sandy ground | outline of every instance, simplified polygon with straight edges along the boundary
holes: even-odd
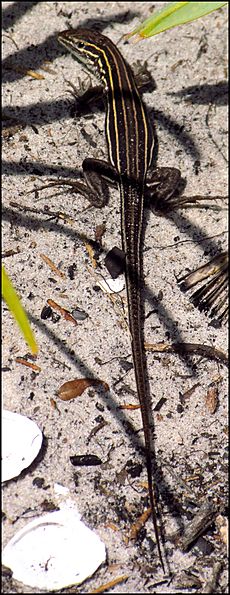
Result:
[[[155,441],[158,488],[166,552],[172,578],[165,580],[160,569],[151,520],[147,522],[136,541],[126,544],[125,539],[132,524],[143,511],[147,503],[145,464],[141,453],[142,431],[139,410],[120,409],[120,405],[137,403],[133,371],[126,369],[131,360],[129,339],[120,297],[113,303],[96,285],[95,274],[108,276],[104,264],[105,253],[115,245],[120,246],[120,211],[118,190],[111,191],[109,204],[103,209],[85,209],[86,201],[67,189],[45,189],[36,196],[28,192],[46,183],[50,178],[73,177],[86,156],[105,157],[104,113],[95,109],[85,115],[74,115],[74,100],[69,93],[68,80],[77,86],[88,78],[81,68],[56,42],[56,33],[69,27],[102,25],[101,31],[116,42],[129,63],[146,60],[157,89],[144,95],[149,110],[155,110],[159,146],[158,165],[179,167],[187,183],[185,195],[227,196],[227,94],[227,19],[226,8],[182,28],[177,28],[139,44],[124,44],[120,38],[148,15],[153,5],[149,2],[63,2],[25,3],[3,2],[3,124],[13,127],[5,134],[3,150],[3,249],[6,255],[4,263],[29,315],[40,349],[37,362],[42,372],[36,373],[15,362],[16,357],[25,355],[27,348],[7,308],[3,306],[3,379],[5,408],[25,415],[37,422],[44,435],[44,449],[36,464],[18,478],[4,485],[3,545],[31,519],[43,512],[45,500],[55,502],[53,486],[56,481],[68,487],[86,523],[97,532],[106,544],[108,561],[91,579],[72,591],[86,593],[121,575],[128,575],[127,580],[110,590],[119,593],[226,592],[226,547],[221,538],[217,522],[213,522],[201,539],[186,554],[169,538],[180,527],[184,530],[200,506],[210,499],[225,517],[227,437],[227,371],[223,362],[199,355],[159,354],[148,352],[148,369],[153,411],[161,398],[165,399],[159,411],[155,411]],[[224,199],[209,207],[179,210],[168,217],[159,217],[147,209],[144,244],[145,308],[145,336],[149,343],[181,341],[210,345],[226,352],[227,327],[215,328],[204,314],[196,310],[177,286],[176,277],[204,263],[226,246],[227,211]],[[109,393],[96,387],[88,389],[79,397],[68,402],[59,400],[55,392],[65,381],[93,376],[109,383]],[[89,316],[75,326],[61,317],[41,319],[41,313],[49,298],[71,311],[77,306]],[[94,270],[85,242],[94,240],[96,226],[106,224],[98,267]],[[95,453],[103,463],[98,467],[72,467],[70,456]],[[35,591],[6,577],[3,592],[30,593]],[[218,388],[218,406],[214,414],[207,408],[206,397],[209,387]],[[43,213],[47,205],[52,212],[64,211],[73,221],[51,219]],[[41,254],[47,255],[64,274],[61,278],[42,260]],[[27,70],[43,74],[42,80],[32,77]],[[22,211],[10,205],[11,200],[25,206]],[[25,207],[41,209],[39,214],[30,214]],[[216,562],[221,564],[216,579]]]

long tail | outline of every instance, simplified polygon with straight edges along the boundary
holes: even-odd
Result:
[[[150,408],[149,397],[146,385],[146,369],[144,351],[144,338],[142,328],[141,283],[142,285],[142,252],[141,248],[142,232],[143,210],[143,196],[140,196],[140,192],[135,192],[135,188],[129,189],[124,187],[121,189],[122,195],[121,224],[123,249],[126,254],[126,287],[128,303],[129,325],[132,341],[132,353],[138,397],[140,402],[145,444],[145,450],[149,495],[154,529],[159,557],[163,571],[165,572],[165,568],[161,548],[159,532],[157,521],[157,507],[152,476],[151,443],[150,421],[149,406]]]

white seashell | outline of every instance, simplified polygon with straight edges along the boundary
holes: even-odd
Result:
[[[120,278],[115,279],[111,278],[105,278],[107,279],[99,278],[97,281],[97,283],[101,288],[104,292],[112,294],[113,293],[117,293],[121,292],[124,288],[125,287],[125,283],[124,278],[118,277]]]
[[[3,409],[2,416],[2,482],[7,481],[19,475],[23,469],[27,468],[37,456],[42,444],[42,433],[35,422],[24,416]]]
[[[13,571],[13,578],[33,588],[45,589],[50,591],[60,589],[75,584],[80,584],[94,573],[97,569],[106,559],[105,545],[96,534],[83,524],[77,509],[65,509],[47,514],[29,523],[12,538],[3,551],[2,558],[3,564]]]

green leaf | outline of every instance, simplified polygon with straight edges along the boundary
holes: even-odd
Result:
[[[180,25],[193,21],[210,13],[224,6],[228,2],[194,2],[191,1],[187,2],[177,2],[167,3],[166,7],[161,10],[156,12],[139,26],[123,37],[127,39],[134,35],[138,35],[136,41],[141,40],[139,39],[152,36],[174,27]]]
[[[22,306],[19,298],[5,270],[2,265],[2,295],[9,309],[15,318],[21,330],[23,335],[31,350],[34,355],[38,352],[38,347],[34,335],[32,331],[26,314]]]

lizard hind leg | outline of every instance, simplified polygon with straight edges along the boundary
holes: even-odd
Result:
[[[164,214],[174,209],[175,207],[180,205],[180,196],[186,183],[182,180],[180,171],[176,168],[162,167],[157,167],[149,171],[151,172],[146,181],[146,197],[150,206],[159,214]]]

